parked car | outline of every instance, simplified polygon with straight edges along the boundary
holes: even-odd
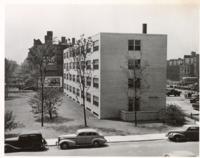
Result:
[[[46,148],[46,144],[47,144],[45,139],[43,138],[41,133],[37,132],[31,132],[29,133],[25,133],[18,136],[19,137],[9,138],[5,139],[5,152],[21,151],[28,150],[34,151],[35,150],[45,150]]]
[[[169,140],[175,141],[179,142],[177,141],[199,141],[199,126],[197,125],[186,125],[181,129],[176,131],[172,131],[168,132],[167,136]]]
[[[199,101],[196,102],[192,104],[193,109],[199,111]]]
[[[199,95],[192,95],[191,100],[190,98],[190,103],[194,103],[198,101],[199,101]]]
[[[167,91],[166,95],[168,96],[172,95],[176,96],[180,96],[181,93],[182,92],[174,89],[167,89]]]
[[[58,141],[57,144],[60,148],[61,149],[67,149],[71,147],[89,146],[93,146],[98,147],[103,145],[107,142],[105,138],[98,132],[94,129],[80,129],[75,133],[77,134],[74,134],[62,135],[58,137]]]

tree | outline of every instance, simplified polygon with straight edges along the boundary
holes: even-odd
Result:
[[[10,82],[11,84],[11,79],[13,76],[16,69],[18,65],[16,62],[17,61],[10,60],[6,58],[5,59],[5,96],[7,99],[8,95],[8,89]]]
[[[87,59],[91,53],[91,48],[93,45],[92,39],[90,37],[86,39],[86,37],[85,39],[83,34],[80,39],[81,40],[76,41],[76,43],[71,43],[71,44],[68,50],[72,57],[71,60],[77,65],[73,66],[78,76],[78,80],[77,78],[78,83],[81,93],[83,110],[84,118],[84,124],[86,128],[87,126],[86,112],[85,101],[85,95],[88,90],[91,87],[86,84],[86,77],[90,77],[91,79],[91,71],[92,71],[91,67],[91,63],[87,63]],[[78,101],[78,97],[77,95],[77,99]]]
[[[55,57],[56,49],[53,44],[49,43],[47,43],[40,45],[36,45],[29,49],[28,57],[27,59],[29,62],[34,68],[34,69],[38,71],[39,75],[40,84],[41,92],[41,125],[43,128],[44,116],[44,87],[47,68],[48,64],[50,63],[52,58]]]
[[[41,88],[38,92],[37,90],[36,94],[29,100],[30,106],[31,104],[33,114],[37,116],[40,116],[42,112],[46,115],[48,115],[50,120],[53,120],[58,115],[57,110],[58,106],[60,106],[62,101],[60,89],[55,87],[45,87],[43,93],[43,107],[43,112],[42,109],[42,102],[41,98],[42,94]]]
[[[185,120],[186,122],[184,113],[181,109],[181,108],[176,105],[170,104],[171,105],[167,105],[167,107],[161,110],[160,113],[160,118],[163,122],[173,126],[182,126],[185,122]]]
[[[18,76],[21,76],[19,77],[23,83],[23,86],[21,87],[19,88],[23,88],[22,87],[25,88],[32,87],[36,89],[38,88],[39,75],[39,71],[36,69],[35,68],[32,64],[29,63],[28,59],[25,59],[23,63],[20,66],[20,70]]]
[[[14,116],[12,111],[6,111],[5,114],[5,131],[11,130],[17,127],[18,124],[15,120],[15,116]]]

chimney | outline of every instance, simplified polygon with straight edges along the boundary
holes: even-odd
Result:
[[[49,43],[52,44],[53,42],[52,38],[53,40],[53,32],[51,31],[47,31],[47,35],[45,35],[45,43]]]
[[[143,23],[143,32],[141,33],[146,34],[147,34],[147,24],[145,23]]]
[[[66,38],[65,37],[61,37],[61,43],[64,43],[62,44],[66,43]]]
[[[75,38],[72,38],[72,43],[74,46],[75,42]]]

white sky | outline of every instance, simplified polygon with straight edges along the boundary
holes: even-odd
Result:
[[[20,64],[26,58],[28,50],[33,44],[33,38],[39,38],[43,41],[47,30],[53,30],[53,35],[60,39],[61,36],[72,37],[78,37],[82,34],[89,36],[93,35],[99,32],[111,32],[134,33],[142,33],[142,23],[147,23],[148,25],[147,32],[151,34],[168,34],[168,59],[182,57],[186,54],[190,54],[191,51],[195,51],[199,53],[199,9],[197,5],[179,4],[164,4],[160,5],[156,4],[127,4],[122,4],[76,4],[12,4],[6,5],[5,10],[5,56],[10,59],[15,60]]]

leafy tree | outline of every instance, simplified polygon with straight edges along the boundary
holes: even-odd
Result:
[[[39,74],[39,73],[38,69],[34,69],[36,68],[31,64],[30,63],[28,60],[29,59],[25,59],[23,63],[20,66],[20,71],[19,75],[21,79],[23,82],[23,88],[32,87],[34,87],[36,89],[38,88]]]
[[[43,109],[44,115],[48,115],[51,121],[52,120],[58,115],[57,111],[59,106],[60,106],[62,101],[60,89],[55,87],[45,87],[43,93],[43,105],[44,105]],[[41,99],[42,93],[40,89],[39,91],[37,91],[35,95],[29,100],[30,106],[31,104],[33,114],[37,116],[40,116],[42,112],[42,104]]]
[[[184,113],[181,109],[181,108],[176,105],[170,104],[171,105],[167,105],[167,107],[161,110],[160,113],[160,118],[163,122],[173,126],[182,126],[185,122],[186,121]]]
[[[39,74],[40,87],[41,91],[41,125],[43,128],[44,120],[44,87],[47,68],[47,67],[51,61],[52,58],[55,57],[56,53],[56,48],[53,44],[49,43],[44,43],[46,44],[36,45],[29,49],[28,57],[27,59],[28,61],[34,68]]]
[[[7,99],[8,95],[8,88],[11,81],[11,79],[13,76],[16,69],[18,65],[16,62],[17,61],[10,60],[6,58],[5,59],[5,96]]]
[[[11,130],[17,127],[18,123],[16,122],[15,121],[15,116],[13,115],[13,111],[6,111],[5,114],[5,131]]]
[[[78,81],[79,89],[80,87],[82,101],[84,118],[84,126],[87,127],[86,111],[85,102],[86,97],[85,95],[88,90],[89,90],[90,86],[87,86],[86,81],[86,77],[91,77],[91,71],[92,71],[91,66],[91,64],[89,69],[88,65],[89,66],[87,62],[86,61],[89,55],[91,55],[91,47],[93,46],[93,42],[91,38],[90,37],[86,39],[86,37],[85,39],[83,34],[80,39],[81,40],[76,41],[76,43],[71,43],[70,47],[69,48],[69,53],[72,54],[72,58],[71,59],[73,63],[76,63],[76,65],[74,68],[77,73],[77,74],[79,77],[77,81]],[[78,97],[77,95],[77,99],[78,101]]]

